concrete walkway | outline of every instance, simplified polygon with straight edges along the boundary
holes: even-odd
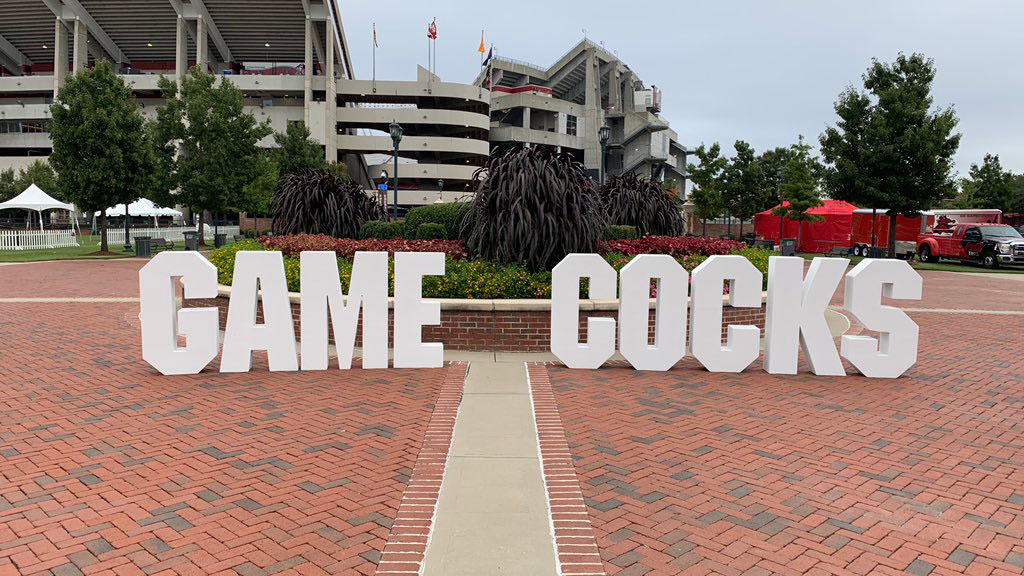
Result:
[[[455,427],[453,443],[437,506],[435,527],[425,555],[423,575],[442,576],[491,574],[537,576],[556,576],[557,572],[548,506],[539,458],[537,435],[525,365],[520,357],[509,356],[510,362],[472,361]]]

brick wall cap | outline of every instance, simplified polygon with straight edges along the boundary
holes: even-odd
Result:
[[[434,301],[438,301],[442,310],[495,311],[550,311],[551,299],[427,299]],[[618,299],[604,300],[580,299],[580,311],[605,311],[618,309]],[[218,285],[218,297],[229,298],[231,294],[231,286]],[[289,299],[291,303],[296,304],[300,303],[300,293],[290,292]],[[657,300],[653,298],[648,301],[651,309],[655,308]],[[768,292],[762,292],[762,305],[766,302]],[[728,304],[728,295],[722,295],[723,303]],[[388,308],[393,308],[393,298],[389,298]]]

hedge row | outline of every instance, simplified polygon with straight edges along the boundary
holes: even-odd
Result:
[[[209,259],[217,267],[219,284],[231,285],[236,252],[243,250],[281,250],[284,254],[285,272],[289,290],[299,292],[299,252],[306,250],[335,251],[338,255],[339,277],[343,289],[347,294],[352,268],[352,257],[356,251],[385,251],[392,254],[397,251],[437,251],[446,253],[446,272],[444,276],[428,276],[423,279],[423,296],[431,298],[503,299],[550,299],[551,289],[551,272],[529,272],[523,264],[504,264],[466,259],[464,249],[459,242],[431,240],[369,240],[359,241],[316,235],[299,235],[264,238],[259,241],[245,240],[225,246],[210,253]],[[723,252],[742,255],[749,260],[767,277],[769,250],[745,248]],[[608,251],[602,257],[618,271],[636,255],[621,251]],[[707,258],[708,254],[693,253],[675,257],[684,268],[691,271]],[[389,263],[389,293],[393,288],[393,266]],[[581,284],[580,297],[586,297],[587,285],[585,281]]]

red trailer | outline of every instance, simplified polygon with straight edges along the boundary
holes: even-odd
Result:
[[[897,216],[896,231],[896,252],[898,256],[912,258],[917,250],[918,235],[935,231],[940,233],[952,230],[959,223],[1001,223],[1001,212],[997,209],[969,209],[967,210],[937,210],[925,211],[914,217]],[[887,249],[889,236],[889,218],[887,210],[878,210],[873,214],[873,209],[858,209],[853,211],[851,233],[851,243],[854,255],[867,256],[872,242],[872,221],[874,221],[874,246]]]

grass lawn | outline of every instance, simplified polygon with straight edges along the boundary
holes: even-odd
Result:
[[[987,269],[979,264],[971,263],[963,263],[953,260],[943,260],[933,263],[925,263],[916,259],[911,262],[912,267],[917,270],[926,270],[950,272],[997,273],[1024,274],[1024,267],[1020,266],[1005,266],[995,269]],[[815,257],[825,256],[824,254],[806,253],[800,253],[797,255],[809,260]],[[854,266],[864,259],[862,257],[847,255],[846,257],[850,259],[850,265]]]
[[[129,253],[122,252],[124,244],[109,243],[108,249],[114,255],[95,255],[99,250],[100,236],[79,236],[80,247],[28,250],[0,250],[0,263],[11,262],[17,263],[56,260],[63,260],[116,259],[134,256],[134,250]],[[176,241],[174,250],[184,250],[184,242]],[[208,241],[208,245],[200,247],[202,251],[213,250],[212,242]],[[228,238],[229,244],[234,240]]]

